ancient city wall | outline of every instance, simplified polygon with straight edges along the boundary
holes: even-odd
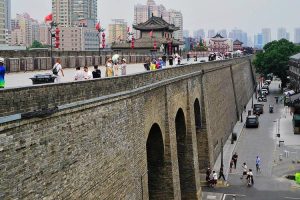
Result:
[[[220,150],[220,138],[226,139],[231,130],[231,122],[235,123],[237,119],[236,101],[245,101],[250,99],[253,84],[249,78],[249,57],[240,59],[177,67],[156,71],[122,77],[69,83],[36,86],[21,88],[0,90],[1,117],[59,105],[59,109],[49,115],[14,120],[0,121],[0,150],[1,174],[0,179],[1,185],[0,198],[9,199],[149,199],[149,196],[164,199],[201,199],[199,168],[202,160],[197,157],[208,149],[210,163],[213,164]],[[156,138],[160,131],[150,132],[154,126],[159,127],[162,137],[163,145],[159,153],[163,155],[161,170],[157,172],[149,168],[148,156],[148,139],[152,133]],[[197,131],[196,123],[195,106],[199,102],[201,111],[201,131]],[[148,186],[149,177],[153,182],[158,181],[163,191]],[[207,138],[208,146],[204,147],[200,140],[203,136]],[[153,181],[153,173],[159,173],[154,177],[159,179]],[[159,149],[159,143],[153,150]],[[243,84],[235,83],[242,80]],[[246,102],[238,102],[242,105]]]

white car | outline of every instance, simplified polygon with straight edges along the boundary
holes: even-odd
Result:
[[[267,89],[266,89],[262,89],[261,92],[266,94],[267,96],[269,93]]]

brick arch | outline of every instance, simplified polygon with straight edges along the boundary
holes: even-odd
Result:
[[[202,125],[201,120],[201,116],[200,103],[197,97],[196,100],[194,102],[194,111],[195,119],[195,123],[196,133],[200,128],[201,130]]]
[[[197,143],[198,157],[199,169],[201,173],[204,173],[206,168],[210,166],[209,153],[208,138],[207,131],[205,125],[205,118],[204,120],[205,113],[201,113],[205,110],[202,111],[200,106],[200,102],[198,98],[196,98],[194,102],[194,106],[195,124],[196,133]]]
[[[179,176],[180,182],[181,198],[184,199],[194,199],[195,197],[195,180],[193,162],[193,153],[190,147],[191,145],[189,140],[188,139],[188,131],[184,113],[181,107],[177,112],[175,120],[176,139],[177,145],[177,156],[178,160]]]
[[[157,123],[154,123],[151,128],[148,136],[146,145],[147,151],[147,157],[148,179],[148,185],[149,199],[160,199],[165,196],[166,188],[164,179],[166,176],[166,171],[164,165],[164,152],[165,152],[164,148],[164,144],[161,129]]]

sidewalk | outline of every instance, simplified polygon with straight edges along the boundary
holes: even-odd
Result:
[[[223,154],[224,174],[227,180],[228,180],[230,162],[235,150],[237,144],[240,137],[243,132],[244,127],[248,111],[252,109],[252,100],[251,98],[246,107],[246,112],[243,112],[242,117],[243,115],[243,122],[240,122],[240,118],[239,120],[235,125],[232,132],[237,134],[237,141],[234,142],[234,144],[231,144],[231,137],[230,135],[226,142],[224,142],[223,147]],[[203,192],[202,197],[203,200],[207,200],[212,199],[221,200],[223,197],[223,193],[221,196],[220,193]],[[221,155],[220,153],[216,161],[212,170],[215,170],[218,174],[221,164]],[[228,185],[227,181],[222,181],[218,181],[217,188],[220,187],[227,187]],[[253,98],[255,98],[254,95],[253,93]]]

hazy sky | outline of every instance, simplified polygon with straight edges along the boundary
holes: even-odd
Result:
[[[279,27],[285,27],[291,34],[291,39],[293,39],[293,32],[295,27],[300,27],[300,14],[299,10],[300,6],[300,0],[215,0],[156,0],[156,4],[162,4],[168,9],[180,10],[182,12],[184,20],[184,29],[189,29],[192,35],[192,31],[203,27],[206,31],[211,28],[217,31],[224,28],[228,31],[233,28],[239,28],[247,32],[251,35],[255,33],[260,32],[261,28],[266,27],[272,28],[272,38],[276,40],[277,31],[275,30]],[[116,18],[125,18],[130,25],[133,21],[134,5],[138,3],[146,4],[146,0],[98,0],[98,16],[104,26],[107,26],[111,19]],[[28,12],[32,17],[41,21],[43,20],[44,16],[51,12],[51,4],[52,0],[12,0],[12,18],[14,18],[16,13]]]

